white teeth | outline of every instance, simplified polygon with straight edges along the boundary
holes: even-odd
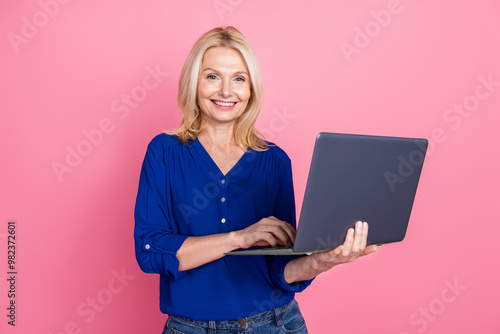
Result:
[[[236,104],[235,102],[229,103],[217,101],[213,100],[214,103],[220,106],[224,106],[227,107],[232,106]]]

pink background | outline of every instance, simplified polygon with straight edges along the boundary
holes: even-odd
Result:
[[[482,78],[500,82],[500,4],[494,0],[462,1],[253,1],[231,0],[199,1],[71,1],[54,8],[54,0],[2,1],[0,5],[1,62],[1,180],[0,216],[1,268],[1,333],[160,333],[167,318],[158,307],[158,276],[142,273],[135,262],[133,246],[133,211],[140,169],[147,144],[159,132],[176,127],[182,117],[176,106],[177,78],[191,46],[202,33],[216,26],[234,25],[247,37],[256,52],[263,73],[266,97],[257,128],[286,150],[293,162],[298,213],[300,209],[315,136],[319,131],[428,138],[431,143],[415,202],[406,239],[401,243],[384,246],[376,254],[321,274],[305,292],[296,295],[311,333],[499,333],[498,302],[500,295],[498,282],[499,186],[498,159],[500,86],[479,87],[480,101],[475,97]],[[17,327],[7,326],[6,234],[8,220],[17,220],[18,246]],[[86,155],[58,178],[52,165],[66,163],[66,155],[77,148]],[[164,72],[152,90],[140,88],[149,68]],[[101,126],[108,131],[90,147],[83,133]],[[464,117],[446,110],[465,103],[472,111]],[[120,98],[126,94],[135,96],[137,104],[127,110]],[[123,271],[129,277],[119,282],[115,276]],[[89,305],[96,299],[96,311]],[[349,56],[341,48],[352,50]]]

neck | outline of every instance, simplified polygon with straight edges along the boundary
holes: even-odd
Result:
[[[221,124],[211,124],[207,122],[204,124],[204,128],[203,132],[198,135],[198,139],[204,144],[212,147],[216,147],[222,150],[237,146],[237,144],[234,138],[234,122]]]

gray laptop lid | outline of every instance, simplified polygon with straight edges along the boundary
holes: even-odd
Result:
[[[368,244],[383,244],[404,240],[428,143],[427,139],[378,136],[331,133],[321,133],[317,136],[294,246],[294,251],[312,251],[322,249],[332,249],[343,244],[348,228],[353,227],[357,220],[365,221],[369,223]]]

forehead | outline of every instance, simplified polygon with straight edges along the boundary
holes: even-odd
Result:
[[[205,52],[202,63],[202,70],[209,67],[217,70],[234,71],[239,71],[248,70],[244,59],[240,52],[234,49],[225,47],[212,47]]]

